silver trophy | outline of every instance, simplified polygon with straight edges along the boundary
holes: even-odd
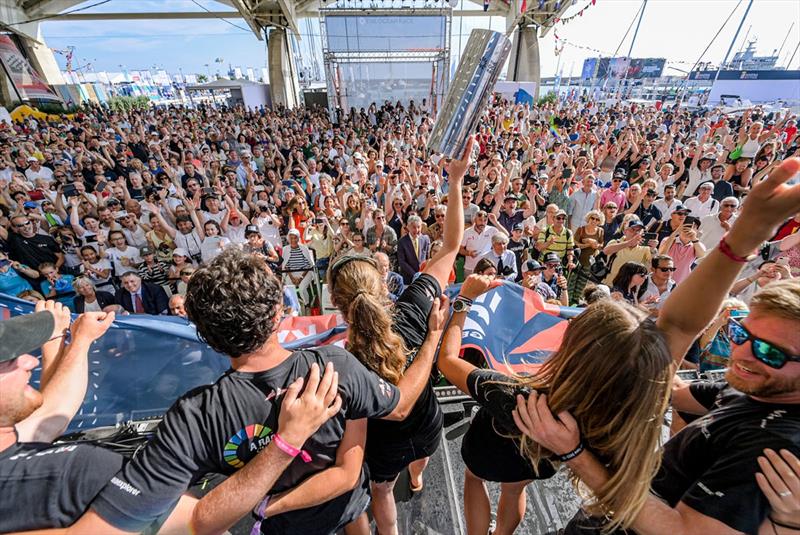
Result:
[[[475,132],[479,120],[488,103],[489,98],[511,49],[511,41],[503,34],[490,30],[476,29],[471,32],[470,37],[463,51],[459,65],[438,115],[429,139],[428,146],[431,150],[450,158],[461,158],[468,137]]]

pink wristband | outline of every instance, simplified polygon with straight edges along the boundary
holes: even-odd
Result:
[[[299,449],[294,447],[286,442],[280,435],[276,433],[272,438],[272,440],[276,445],[281,450],[288,455],[292,457],[296,457],[300,454],[301,459],[306,463],[310,462],[312,459],[310,455],[304,450]]]

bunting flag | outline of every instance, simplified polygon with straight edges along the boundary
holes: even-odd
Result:
[[[520,13],[520,14],[524,14],[527,10],[527,0],[522,0],[521,4]]]

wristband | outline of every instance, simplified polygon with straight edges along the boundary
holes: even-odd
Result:
[[[312,459],[309,453],[304,450],[296,448],[285,441],[280,435],[276,433],[272,438],[272,442],[274,442],[278,448],[291,457],[297,457],[299,454],[304,463],[309,463]]]
[[[719,242],[718,249],[720,252],[731,260],[738,263],[747,263],[748,261],[746,257],[740,256],[733,252],[726,240],[724,236]]]
[[[560,462],[567,462],[573,459],[579,455],[584,451],[584,445],[582,439],[581,439],[575,449],[567,453],[560,455],[556,455],[556,459]]]
[[[270,500],[270,496],[268,493],[264,498],[254,510],[253,512],[258,519],[251,528],[250,535],[261,535],[261,525],[263,520],[266,519],[266,509],[268,504]]]

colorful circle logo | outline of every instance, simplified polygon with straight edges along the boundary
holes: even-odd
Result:
[[[259,451],[264,448],[270,443],[271,439],[272,430],[268,427],[258,424],[251,424],[240,430],[228,440],[224,448],[224,459],[228,464],[237,469],[241,468]]]

